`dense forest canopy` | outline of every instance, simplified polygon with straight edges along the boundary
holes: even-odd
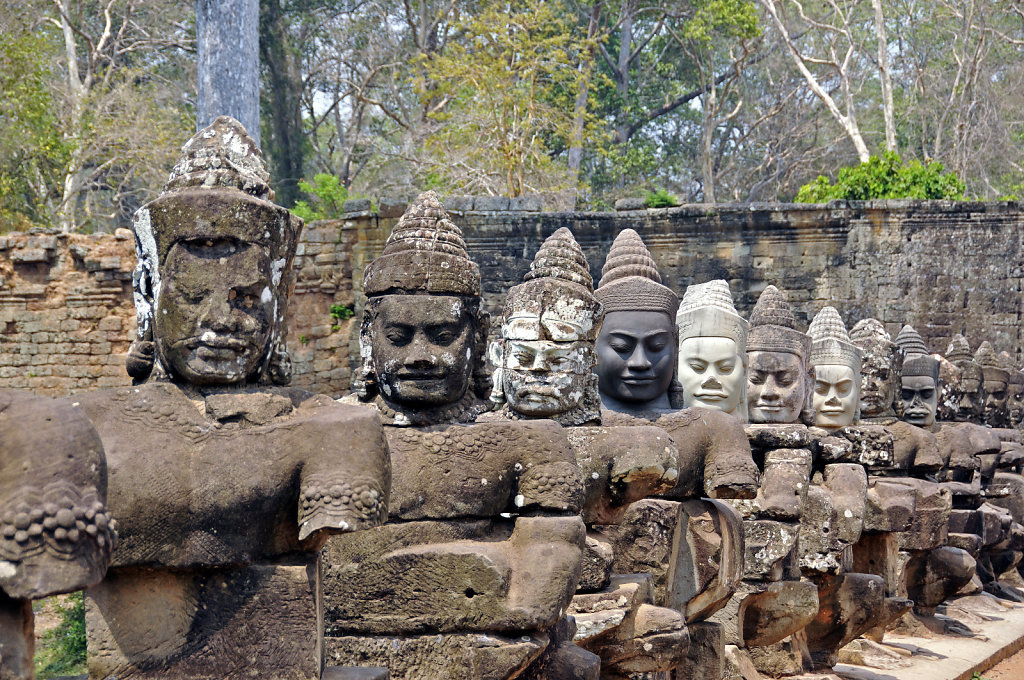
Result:
[[[540,195],[551,208],[606,208],[618,197],[656,192],[695,202],[793,200],[802,185],[890,151],[907,161],[937,162],[964,182],[964,196],[985,199],[1015,198],[1024,193],[1024,3],[1016,0],[624,0],[590,3],[562,0],[260,0],[262,135],[281,203],[292,207],[318,186],[329,186],[332,196],[407,198],[428,187],[446,194]],[[158,192],[181,144],[195,128],[195,23],[191,3],[172,0],[10,0],[0,22],[0,222],[10,229],[42,224],[72,230],[107,230],[128,224],[133,210]]]

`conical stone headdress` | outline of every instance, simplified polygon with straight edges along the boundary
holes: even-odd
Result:
[[[882,355],[894,352],[895,344],[882,322],[873,318],[861,319],[856,323],[850,333],[850,341],[863,350],[872,351]]]
[[[736,311],[728,284],[725,280],[719,279],[688,286],[685,292],[676,317],[680,342],[692,337],[724,337],[733,339],[741,352],[747,348],[748,323]]]
[[[603,313],[602,306],[594,294],[592,278],[582,251],[569,230],[563,226],[546,239],[538,251],[523,283],[510,289],[504,305],[502,333],[504,338],[518,340],[548,340],[560,342],[583,341],[593,342],[596,338]]]
[[[1005,383],[1009,381],[1010,370],[1004,363],[988,341],[983,341],[979,347],[975,355],[974,360],[981,368],[985,380],[999,381]]]
[[[144,256],[154,258],[157,265],[162,265],[171,247],[181,240],[229,238],[266,247],[274,261],[284,258],[290,266],[303,222],[272,202],[273,194],[269,187],[269,177],[262,154],[241,123],[227,116],[220,116],[211,125],[195,134],[182,148],[182,156],[173,169],[161,195],[138,211],[133,222],[138,246]]]
[[[834,307],[826,306],[819,311],[812,320],[807,333],[812,340],[811,361],[811,366],[824,365],[840,365],[850,367],[855,374],[859,374],[861,369],[861,352],[859,348],[850,342],[849,335],[840,315]]]
[[[902,376],[916,376],[931,377],[939,385],[940,369],[940,363],[936,358],[929,354],[927,347],[919,333],[909,325],[904,325],[895,339],[895,343],[903,355]]]
[[[620,311],[655,311],[664,313],[674,319],[679,303],[678,295],[662,284],[662,279],[655,263],[640,236],[632,229],[625,229],[618,234],[611,247],[604,266],[599,286],[594,295],[602,305],[605,313]]]
[[[363,283],[364,293],[369,297],[391,293],[481,296],[481,281],[478,266],[469,258],[460,228],[453,223],[434,190],[419,195],[407,209],[394,228],[386,243],[382,254],[365,269]]]
[[[946,351],[945,356],[949,361],[958,364],[961,362],[969,362],[973,361],[973,355],[968,342],[962,334],[956,334],[952,339]]]
[[[798,355],[805,363],[809,360],[812,338],[796,329],[796,320],[791,308],[778,288],[770,284],[762,292],[751,314],[747,344],[747,351],[787,352]]]
[[[1001,363],[1007,370],[1009,374],[1008,384],[1024,384],[1024,374],[1014,366],[1013,360],[1011,356],[1007,351],[1002,351],[999,356]]]

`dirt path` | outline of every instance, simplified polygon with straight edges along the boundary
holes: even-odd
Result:
[[[984,673],[983,676],[986,680],[1020,680],[1024,679],[1024,649],[1011,656]]]

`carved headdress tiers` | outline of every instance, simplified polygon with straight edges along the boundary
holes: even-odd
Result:
[[[934,356],[930,355],[923,339],[917,331],[909,325],[904,325],[898,334],[895,340],[896,345],[903,354],[902,377],[916,376],[930,377],[939,385],[940,363]]]
[[[676,319],[680,341],[695,337],[725,337],[734,340],[742,353],[747,348],[748,323],[736,312],[728,283],[724,280],[719,279],[704,283],[689,285],[684,293]]]
[[[983,374],[980,365],[976,362],[966,338],[961,334],[957,334],[952,339],[946,351],[946,358],[961,370],[960,380],[974,380],[983,381]]]
[[[419,195],[407,209],[387,240],[382,254],[366,268],[363,282],[364,292],[368,297],[390,293],[425,293],[429,294],[477,296],[481,295],[481,280],[478,266],[469,258],[461,229],[453,223],[434,190]]]
[[[946,351],[945,356],[952,363],[956,364],[973,361],[973,355],[968,342],[962,334],[956,334],[952,339]]]
[[[811,361],[812,366],[823,365],[840,365],[850,367],[854,372],[859,374],[861,367],[861,352],[859,348],[850,342],[849,335],[843,321],[835,307],[827,306],[819,311],[811,322],[807,333],[812,340]]]
[[[746,351],[786,352],[798,355],[805,363],[809,361],[812,338],[796,329],[796,320],[791,308],[778,288],[770,284],[764,289],[751,313]]]
[[[679,303],[678,296],[670,289],[662,284],[662,280],[651,254],[636,231],[626,228],[618,234],[611,247],[604,266],[599,286],[595,292],[595,297],[602,303],[605,313],[617,311],[653,311],[665,313],[670,319],[674,319]]]
[[[985,380],[997,381],[1005,383],[1009,382],[1010,372],[1009,367],[1007,366],[988,341],[983,341],[979,347],[974,357],[975,361],[981,368]]]
[[[873,318],[859,320],[850,331],[850,340],[861,349],[863,353],[873,353],[879,356],[889,356],[895,353],[896,346],[882,322]]]
[[[1003,366],[1006,368],[1009,374],[1008,384],[1024,384],[1024,372],[1016,369],[1012,358],[1008,352],[1002,351],[999,356]]]
[[[292,262],[303,222],[287,210],[273,203],[273,193],[269,187],[269,175],[260,151],[241,124],[232,118],[221,116],[190,139],[182,148],[182,156],[173,169],[161,195],[136,213],[134,223],[139,256],[153,258],[161,265],[174,244],[184,240],[229,238],[266,247],[279,272]]]
[[[593,283],[585,257],[570,231],[563,226],[547,238],[538,251],[523,283],[510,289],[504,305],[502,334],[504,338],[524,341],[543,340],[563,342],[596,340],[603,314],[602,306],[594,294]]]

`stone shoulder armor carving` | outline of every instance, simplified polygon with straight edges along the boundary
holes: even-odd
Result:
[[[13,598],[32,599],[95,585],[103,576],[117,542],[116,524],[106,506],[106,462],[98,434],[83,413],[73,406],[20,393],[0,391],[0,591]]]

